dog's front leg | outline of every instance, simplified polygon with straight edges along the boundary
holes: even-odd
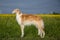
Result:
[[[25,36],[24,35],[24,25],[21,25],[21,37]]]

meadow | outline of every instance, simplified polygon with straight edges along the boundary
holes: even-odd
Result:
[[[20,37],[21,33],[20,27],[17,22],[15,18],[15,15],[13,14],[0,14],[0,40],[60,40],[60,15],[38,15],[36,16],[41,16],[42,17],[44,21],[45,29],[44,29],[46,34],[45,37],[46,38],[39,38],[41,37],[37,35],[37,30],[34,25],[30,25],[30,27],[26,26],[25,30],[24,28],[25,32],[25,36],[22,38]]]

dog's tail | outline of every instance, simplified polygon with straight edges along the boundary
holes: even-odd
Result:
[[[41,20],[41,24],[42,30],[40,30],[40,34],[41,38],[44,38],[45,34],[44,27],[44,22],[45,21]]]
[[[44,21],[42,19],[40,22],[42,28],[44,29]]]

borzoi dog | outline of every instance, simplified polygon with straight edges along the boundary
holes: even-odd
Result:
[[[21,37],[25,36],[24,35],[24,28],[25,26],[23,25],[29,25],[34,24],[38,30],[38,36],[39,34],[41,38],[44,38],[45,34],[44,29],[44,24],[43,19],[39,16],[28,14],[22,14],[22,13],[19,9],[15,9],[11,12],[16,14],[16,19],[18,23],[21,27]]]

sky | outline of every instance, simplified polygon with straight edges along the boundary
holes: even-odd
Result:
[[[23,13],[33,13],[31,14],[40,13],[50,13],[55,12],[60,13],[60,0],[0,0],[0,13],[11,13],[13,9],[19,8]]]

